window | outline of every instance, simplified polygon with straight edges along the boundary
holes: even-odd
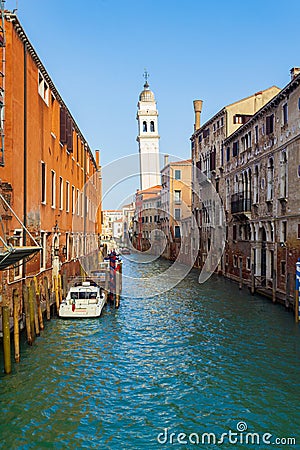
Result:
[[[175,178],[176,180],[180,180],[181,178],[181,170],[175,170]]]
[[[46,204],[46,164],[43,162],[41,162],[41,202],[44,204]]]
[[[56,207],[56,175],[55,171],[51,170],[51,207],[54,208]]]
[[[273,114],[271,115],[266,117],[266,134],[268,135],[273,133],[274,131],[274,116]]]
[[[72,186],[72,214],[75,214],[75,188],[76,187]]]
[[[230,188],[230,181],[228,178],[226,181],[226,210],[230,209],[229,208],[230,200],[230,193],[231,195]]]
[[[175,226],[175,238],[180,238],[180,227],[179,226]]]
[[[235,115],[233,118],[233,123],[236,124],[241,124],[243,123],[243,119],[241,115]]]
[[[255,128],[255,142],[257,145],[259,138],[258,125],[256,125]]]
[[[61,176],[59,179],[59,208],[61,211],[63,208],[63,180]]]
[[[281,275],[284,276],[286,275],[286,261],[281,261]]]
[[[143,121],[143,132],[147,132],[147,122],[145,121]]]
[[[224,124],[224,118],[222,116],[221,121],[221,128]]]
[[[232,153],[233,157],[237,156],[239,151],[239,142],[237,141],[236,140],[233,144],[233,149]]]
[[[229,162],[230,160],[230,147],[227,147],[226,150],[226,162]]]
[[[254,179],[253,194],[253,198],[254,204],[257,204],[259,200],[259,169],[257,165],[255,166],[254,175]]]
[[[210,133],[210,129],[208,128],[204,130],[203,133],[203,138],[207,138],[208,137]]]
[[[288,122],[288,105],[286,102],[283,106],[282,111],[282,121],[283,125],[286,125]]]
[[[236,225],[233,225],[233,240],[235,241],[237,238],[237,229]]]
[[[284,243],[287,241],[287,221],[283,221],[281,223],[280,236],[280,240],[283,244]]]
[[[66,181],[66,200],[65,198],[66,206],[66,212],[69,212],[70,200],[70,185],[68,181]]]
[[[216,169],[216,148],[214,147],[215,148],[211,151],[210,156],[210,170],[212,171]]]
[[[47,105],[48,105],[49,97],[49,87],[43,76],[41,72],[39,70],[38,75],[38,92],[39,94]]]
[[[249,272],[251,269],[251,258],[249,257],[247,257],[246,262],[246,268]]]
[[[238,260],[237,255],[234,255],[233,258],[233,265],[236,269],[238,262]]]
[[[77,189],[77,193],[76,206],[76,213],[79,217],[80,213],[80,194],[79,189]]]
[[[181,216],[181,210],[177,208],[175,208],[175,220],[180,220]]]
[[[174,196],[175,204],[180,204],[181,202],[181,191],[179,190],[175,190],[174,192]]]
[[[298,224],[298,229],[297,238],[300,239],[300,224]]]
[[[286,198],[287,196],[287,182],[288,166],[287,155],[286,151],[282,151],[281,155],[280,166],[280,198]]]
[[[155,131],[154,121],[151,121],[150,124],[150,131],[153,132]]]
[[[81,209],[81,215],[83,218],[84,214],[84,210],[85,206],[86,198],[85,196],[85,202],[84,202],[84,198],[83,193],[82,191],[80,195]]]

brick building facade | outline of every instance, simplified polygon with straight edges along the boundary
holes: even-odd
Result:
[[[0,173],[1,191],[17,215],[40,245],[41,249],[29,262],[22,261],[1,274],[6,291],[6,298],[11,300],[14,292],[20,298],[20,315],[22,311],[22,285],[35,276],[43,289],[45,277],[51,289],[54,275],[62,274],[64,281],[70,275],[74,275],[80,271],[78,257],[92,253],[98,246],[98,235],[101,231],[101,169],[99,163],[99,152],[94,156],[84,136],[37,54],[15,14],[6,11],[3,16],[2,47],[2,55],[5,59],[4,81],[1,91],[1,128],[3,139]],[[3,238],[15,246],[32,245],[28,234],[13,215],[3,215]]]

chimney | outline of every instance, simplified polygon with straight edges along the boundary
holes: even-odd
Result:
[[[164,157],[164,167],[168,165],[169,159],[169,155],[165,154]]]
[[[194,100],[193,103],[194,107],[195,117],[194,131],[195,131],[200,128],[200,119],[202,108],[203,101],[201,100]]]
[[[300,72],[300,68],[298,67],[294,67],[290,70],[291,80],[292,80],[298,76]]]
[[[100,166],[100,150],[95,150],[95,156],[96,164],[99,169]]]

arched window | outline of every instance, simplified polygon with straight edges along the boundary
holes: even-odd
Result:
[[[154,121],[151,121],[150,124],[150,131],[153,132],[155,131]]]
[[[143,132],[147,132],[147,122],[145,121],[143,121]]]
[[[255,167],[254,173],[253,198],[254,204],[257,204],[259,200],[259,169],[257,165]]]

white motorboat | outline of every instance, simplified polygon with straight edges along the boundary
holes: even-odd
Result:
[[[60,305],[59,310],[59,317],[64,318],[90,318],[99,317],[106,302],[106,295],[104,290],[94,282],[87,281],[77,283],[69,289],[67,296]]]

